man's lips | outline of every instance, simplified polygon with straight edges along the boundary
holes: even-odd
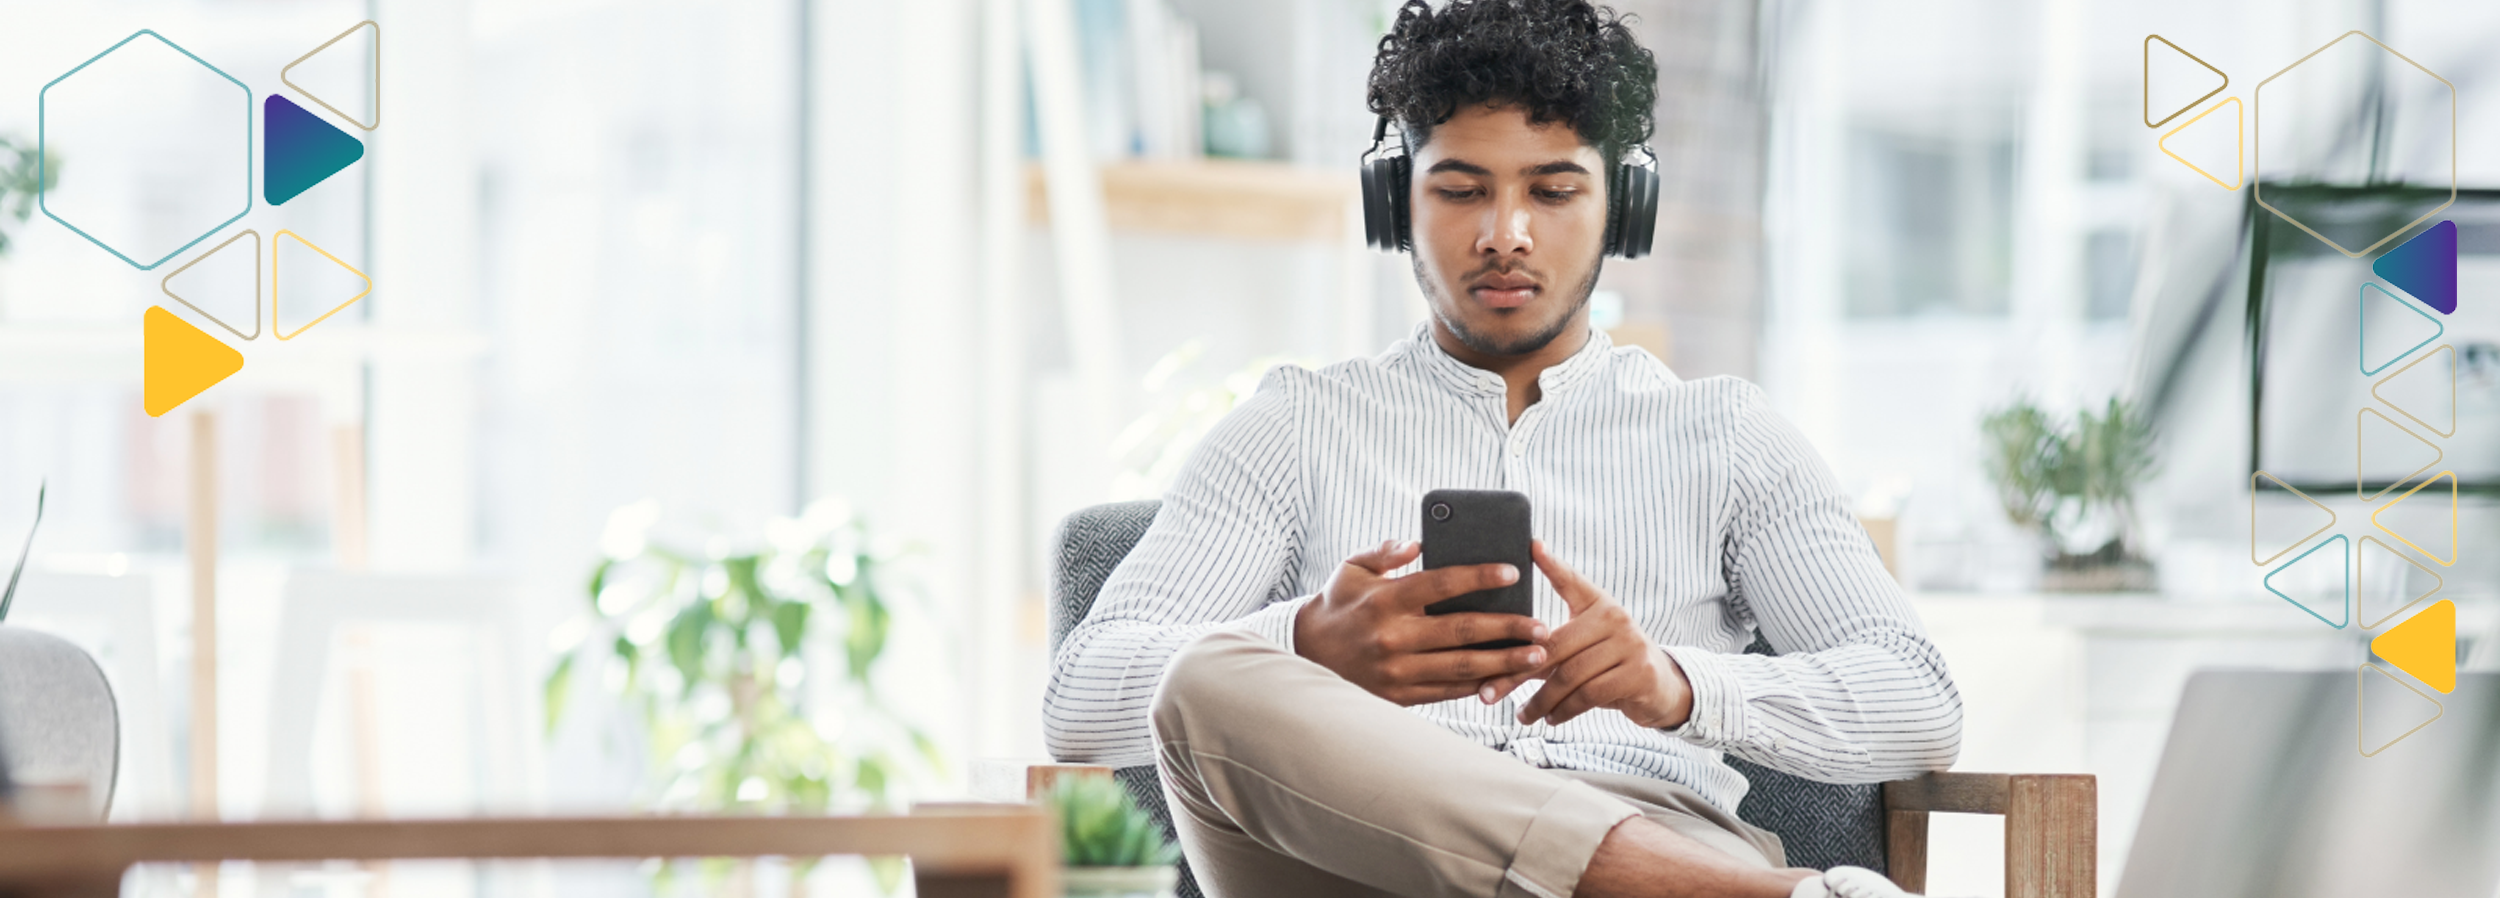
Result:
[[[1478,280],[1469,291],[1491,308],[1508,309],[1522,306],[1533,299],[1539,291],[1533,279],[1518,275],[1493,275]]]

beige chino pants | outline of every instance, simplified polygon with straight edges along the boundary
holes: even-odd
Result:
[[[1769,869],[1785,865],[1778,838],[1723,813],[1682,785],[1645,777],[1540,769],[1458,736],[1254,634],[1227,628],[1198,639],[1174,656],[1155,698],[1151,720],[1162,777],[1178,832],[1198,882],[1210,896],[1569,896],[1601,841],[1618,824],[1637,813],[1740,860]]]

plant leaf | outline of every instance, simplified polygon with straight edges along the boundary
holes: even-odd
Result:
[[[546,679],[544,685],[544,695],[546,736],[552,737],[561,718],[569,692],[577,654],[567,653],[557,663]]]

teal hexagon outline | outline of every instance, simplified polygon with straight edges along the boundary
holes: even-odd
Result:
[[[142,36],[152,37],[240,88],[244,94],[246,146],[246,205],[242,211],[206,231],[152,263],[142,264],[52,212],[48,206],[48,190],[38,189],[38,204],[45,216],[142,271],[158,267],[247,215],[252,209],[252,187],[251,160],[254,150],[251,113],[254,93],[246,84],[150,29],[141,29],[48,83],[39,93],[38,112],[38,185],[45,184],[49,178],[42,168],[48,153],[48,143],[45,105],[49,90],[92,64]]]

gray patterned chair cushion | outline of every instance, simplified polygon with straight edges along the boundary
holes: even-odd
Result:
[[[1872,784],[1831,784],[1802,779],[1730,757],[1730,762],[1752,785],[1739,810],[1739,818],[1781,836],[1791,866],[1822,868],[1846,864],[1885,872],[1883,815],[1880,787]],[[1150,526],[1160,502],[1147,500],[1099,505],[1076,511],[1062,522],[1054,539],[1055,555],[1050,579],[1051,645],[1054,653],[1075,625],[1085,617],[1105,580]],[[1115,770],[1115,777],[1173,837],[1171,818],[1156,769],[1150,765]],[[1202,898],[1184,859],[1178,894],[1183,898]],[[1748,652],[1771,655],[1768,646],[1758,638]]]

